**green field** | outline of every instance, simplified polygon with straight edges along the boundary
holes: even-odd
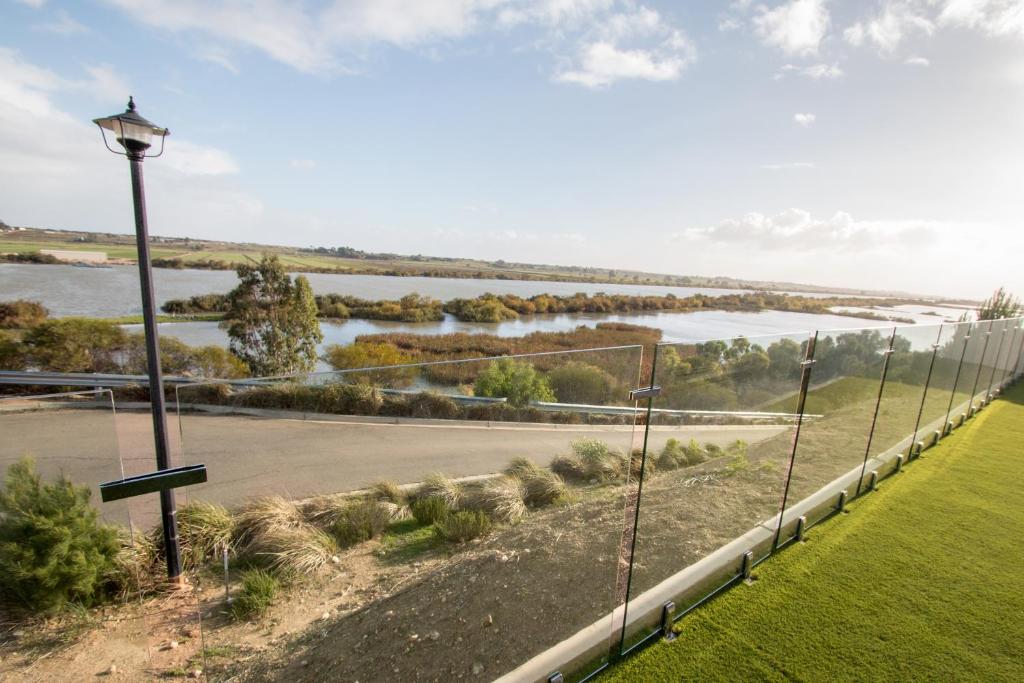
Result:
[[[600,676],[602,683],[621,681],[741,680],[772,681],[908,681],[913,680],[1024,681],[1024,594],[1020,587],[1024,510],[1018,490],[1024,473],[1024,385],[1019,385],[923,458],[849,506],[849,512],[815,527],[804,544],[793,545],[757,568],[754,582],[736,587],[679,621],[677,641],[651,646]]]

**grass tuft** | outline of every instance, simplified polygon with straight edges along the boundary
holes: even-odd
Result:
[[[450,513],[450,508],[441,498],[433,497],[428,497],[415,500],[411,506],[411,512],[416,521],[421,525],[428,526],[445,517]]]
[[[233,617],[237,620],[247,620],[261,617],[272,604],[278,592],[280,585],[277,579],[269,573],[260,569],[254,569],[242,573],[242,592],[235,596],[231,603],[230,609]]]
[[[463,543],[485,535],[491,529],[491,519],[485,514],[479,511],[465,510],[452,513],[435,523],[434,527],[436,535],[443,540],[455,543]]]
[[[508,523],[515,523],[522,519],[526,512],[526,506],[525,499],[527,492],[525,485],[517,478],[505,476],[489,480],[466,490],[464,498],[464,504],[467,509],[480,511],[488,514],[496,521]]]
[[[385,531],[392,522],[391,514],[392,510],[386,506],[395,504],[389,503],[382,503],[376,500],[368,499],[354,504],[350,504],[335,521],[330,528],[331,533],[344,548],[375,538]]]
[[[432,473],[427,476],[417,491],[415,497],[418,499],[434,497],[441,498],[450,509],[458,509],[462,503],[463,491],[459,484],[450,478],[440,473]]]

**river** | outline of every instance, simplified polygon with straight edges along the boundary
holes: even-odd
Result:
[[[106,269],[61,265],[0,264],[0,300],[29,299],[41,302],[57,317],[74,316],[113,317],[142,314],[137,269],[133,266],[113,266]],[[570,295],[578,292],[661,296],[671,293],[683,298],[698,293],[710,295],[733,294],[746,290],[689,287],[509,280],[496,280],[325,274],[306,274],[316,294],[338,293],[374,300],[395,299],[413,292],[445,301],[456,297],[471,298],[485,293],[512,294],[527,297],[543,293]],[[154,269],[154,286],[157,303],[209,293],[226,293],[238,283],[234,271]],[[829,294],[805,294],[806,296],[823,297]]]

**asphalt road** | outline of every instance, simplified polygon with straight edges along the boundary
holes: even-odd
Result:
[[[622,451],[642,445],[643,429],[630,427],[490,424],[477,422],[404,420],[402,425],[353,421],[287,419],[230,415],[187,414],[179,427],[177,416],[168,417],[174,465],[206,463],[210,481],[188,489],[189,497],[231,505],[254,496],[279,494],[294,498],[362,488],[384,478],[404,484],[419,481],[429,472],[442,472],[454,478],[498,472],[515,456],[527,456],[542,464],[569,451],[572,440],[595,437]],[[89,484],[98,502],[98,483],[122,477],[121,462],[126,476],[155,470],[149,413],[76,409],[0,414],[0,466],[5,467],[26,453],[35,457],[39,471],[48,478],[63,470],[74,482]],[[648,447],[660,450],[669,437],[724,445],[738,439],[753,442],[768,438],[787,428],[778,426],[691,426],[653,428]],[[156,519],[157,503],[154,495],[131,501],[136,525]],[[116,504],[102,506],[105,518],[126,517],[125,508]]]

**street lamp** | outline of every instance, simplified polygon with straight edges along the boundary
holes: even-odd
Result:
[[[101,130],[105,146],[112,152],[126,156],[130,164],[143,312],[150,395],[157,466],[158,470],[170,469],[169,446],[158,334],[156,319],[142,171],[142,163],[145,158],[159,156],[163,153],[164,141],[169,131],[154,124],[137,113],[134,101],[130,96],[126,112],[94,120]],[[174,495],[172,490],[165,489],[160,491],[162,522],[168,577],[173,582],[181,582],[181,570]],[[160,151],[156,154],[148,154],[154,138],[160,138]],[[112,148],[106,137],[108,131],[124,151]]]

